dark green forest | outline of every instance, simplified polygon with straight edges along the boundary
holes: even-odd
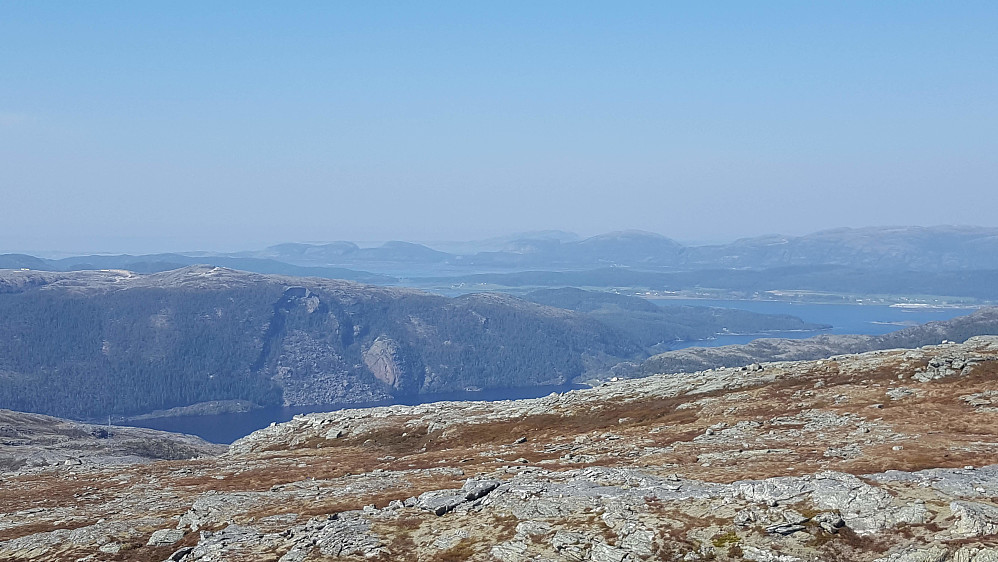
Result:
[[[257,281],[236,286],[194,287],[173,283],[179,274],[170,271],[162,287],[154,287],[156,276],[148,276],[137,286],[116,288],[30,283],[0,294],[0,407],[88,420],[110,414],[130,415],[213,400],[244,399],[262,406],[281,404],[283,389],[274,379],[279,365],[304,365],[295,376],[329,375],[311,367],[322,354],[336,356],[345,371],[333,374],[390,394],[523,386],[567,381],[584,373],[588,357],[640,358],[648,354],[628,336],[580,314],[559,311],[501,295],[449,298],[412,291],[388,289],[330,281],[254,276]],[[375,379],[364,365],[363,353],[378,336],[398,342],[403,378],[394,388]],[[289,288],[288,280],[306,284]],[[303,339],[317,344],[299,345]]]
[[[280,291],[193,291],[144,288],[82,295],[51,291],[31,291],[19,294],[0,294],[0,407],[78,418],[141,412],[216,399],[244,399],[263,405],[280,403],[281,393],[265,373],[252,371],[249,366],[259,354],[262,331],[269,321],[271,304],[279,295]]]

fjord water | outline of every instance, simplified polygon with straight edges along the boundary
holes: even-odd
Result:
[[[782,332],[774,334],[726,335],[707,340],[679,342],[673,345],[673,349],[700,346],[717,346],[747,343],[761,337],[778,337],[800,339],[822,334],[854,334],[877,335],[895,331],[908,326],[949,319],[970,313],[972,308],[905,308],[875,305],[829,304],[800,304],[772,301],[707,300],[694,299],[664,299],[653,301],[662,306],[676,305],[707,306],[740,309],[769,314],[787,314],[799,317],[806,321],[832,325],[831,329],[816,331]],[[275,422],[289,421],[296,414],[333,411],[340,409],[382,406],[394,403],[411,405],[441,401],[471,400],[476,401],[534,398],[582,387],[578,385],[563,385],[431,394],[401,398],[393,402],[318,405],[304,407],[268,408],[242,413],[171,417],[139,420],[124,424],[195,435],[216,443],[228,443]]]

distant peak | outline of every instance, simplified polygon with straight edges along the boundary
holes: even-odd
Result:
[[[579,244],[586,245],[603,245],[608,244],[613,245],[620,244],[641,246],[642,245],[649,245],[660,248],[663,246],[669,246],[677,248],[681,248],[682,244],[660,234],[641,230],[625,230],[611,232],[591,237],[579,242]]]

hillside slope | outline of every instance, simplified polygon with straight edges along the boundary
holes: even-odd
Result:
[[[209,402],[244,401],[261,406],[359,403],[437,392],[558,385],[601,371],[620,361],[646,358],[659,342],[710,336],[727,330],[784,330],[809,326],[793,317],[689,309],[663,310],[639,298],[629,300],[650,310],[617,307],[613,310],[577,311],[530,302],[506,295],[486,293],[449,298],[410,289],[370,286],[345,281],[254,274],[206,266],[193,266],[144,276],[120,270],[66,272],[0,271],[0,407],[84,419],[101,419],[110,414],[133,415]],[[589,300],[615,297],[600,293],[588,293]]]
[[[218,455],[226,449],[196,437],[147,429],[82,423],[47,416],[0,409],[0,471],[30,470],[35,467],[62,466],[66,467],[122,465],[155,460],[177,460]]]
[[[196,266],[150,275],[137,275],[122,271],[90,271],[71,273],[7,271],[0,274],[0,407],[78,418],[146,412],[212,400],[245,400],[262,405],[293,405],[375,401],[399,394],[566,383],[592,367],[645,355],[642,347],[626,335],[580,314],[495,294],[468,295],[452,299],[412,290],[361,285],[345,281],[260,275],[217,268]]]
[[[564,288],[538,290],[522,295],[524,299],[541,304],[577,311],[630,335],[646,347],[653,350],[659,345],[666,348],[674,342],[704,340],[717,335],[744,334],[760,335],[796,331],[814,331],[831,328],[828,324],[808,323],[794,316],[784,315],[762,314],[743,310],[702,306],[661,306],[646,299],[601,291],[588,291],[568,287]]]
[[[685,245],[655,233],[639,231],[610,232],[582,239],[538,235],[509,240],[498,248],[484,248],[461,255],[438,252],[424,246],[390,242],[381,247],[361,249],[349,242],[329,244],[286,244],[260,251],[237,254],[311,265],[333,265],[368,268],[389,262],[435,264],[474,268],[566,270],[611,266],[624,266],[652,269],[763,269],[805,266],[836,265],[870,272],[898,271],[944,272],[998,269],[998,228],[941,225],[932,227],[896,226],[832,229],[799,236],[771,235],[737,240],[726,244],[706,245]]]

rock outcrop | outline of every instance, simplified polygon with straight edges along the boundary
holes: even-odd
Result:
[[[225,451],[226,447],[204,441],[197,437],[142,428],[88,424],[41,415],[0,409],[0,474],[27,473],[59,467],[75,470],[83,466],[125,465],[158,460],[176,460],[197,457],[212,457]]]
[[[145,560],[185,562],[248,560],[295,562],[314,560],[455,560],[636,562],[642,560],[703,560],[909,562],[993,562],[998,560],[998,468],[995,455],[998,413],[966,398],[998,392],[998,337],[975,337],[965,343],[872,352],[809,362],[784,362],[628,380],[532,400],[486,403],[454,402],[309,414],[240,439],[219,457],[118,467],[92,465],[51,467],[8,477],[0,491],[0,558],[14,560]]]

